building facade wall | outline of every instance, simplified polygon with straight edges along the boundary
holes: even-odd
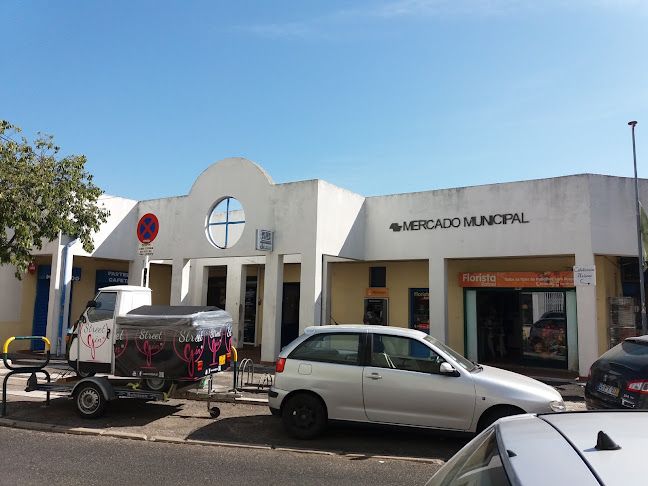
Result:
[[[386,273],[386,289],[388,293],[388,321],[390,326],[409,328],[409,288],[427,288],[428,282],[428,261],[381,262],[378,262],[341,262],[332,264],[331,301],[331,319],[330,324],[362,324],[364,315],[364,300],[366,296],[366,291],[370,286],[369,276],[371,267],[385,267]]]
[[[0,297],[0,310],[2,317],[0,321],[0,339],[3,344],[9,337],[31,335],[35,293],[36,293],[36,275],[25,274],[20,281],[14,277],[15,267],[3,266],[0,269],[1,289],[2,297]],[[11,345],[9,352],[19,349],[25,349],[25,343],[16,341]]]
[[[150,264],[150,271],[149,286],[152,290],[151,295],[152,305],[170,305],[171,285],[171,266],[162,264]]]
[[[112,213],[95,237],[96,249],[89,255],[67,237],[46,244],[37,254],[38,261],[51,261],[53,273],[50,301],[57,301],[69,278],[63,271],[66,250],[83,270],[83,280],[75,284],[70,313],[74,317],[92,294],[91,274],[98,268],[128,271],[130,283],[139,284],[143,269],[148,265],[155,303],[204,305],[209,275],[227,275],[227,309],[234,316],[235,344],[241,335],[246,275],[253,269],[258,276],[257,343],[263,343],[262,357],[271,362],[279,350],[283,282],[299,282],[299,329],[328,322],[361,322],[370,266],[386,266],[389,297],[389,323],[398,326],[409,326],[409,288],[429,288],[430,333],[459,350],[466,348],[464,289],[458,285],[458,272],[495,271],[570,271],[574,265],[596,265],[597,287],[575,287],[580,374],[606,346],[608,297],[622,295],[617,259],[637,255],[634,210],[634,188],[632,179],[584,174],[575,176],[366,198],[319,180],[276,184],[262,168],[246,159],[230,158],[211,165],[197,178],[188,195],[139,202],[105,195],[101,201]],[[0,310],[0,329],[14,333],[29,330],[34,298],[34,283],[27,277],[20,283],[8,277],[12,270],[4,267],[1,274],[6,306]],[[210,212],[221,200],[232,196],[243,206],[231,215],[246,222],[230,229],[238,241],[224,249],[214,246],[207,237]],[[138,254],[137,221],[151,212],[160,220],[157,235],[146,258]],[[259,229],[274,230],[273,251],[256,250],[255,235]],[[59,307],[51,302],[48,333],[53,333]],[[648,197],[648,181],[641,181],[641,195]]]

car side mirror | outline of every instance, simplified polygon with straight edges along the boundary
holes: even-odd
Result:
[[[96,301],[92,300],[91,300],[87,302],[86,307],[89,308],[96,308],[97,306],[97,305]]]
[[[460,376],[460,374],[451,364],[447,362],[443,362],[440,366],[440,374],[456,377]]]

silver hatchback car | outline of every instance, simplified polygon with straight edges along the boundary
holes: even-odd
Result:
[[[611,410],[602,412],[571,412],[563,414],[536,415],[532,414],[503,418],[476,437],[452,457],[431,479],[425,486],[456,486],[479,485],[517,486],[571,485],[586,486],[641,484],[643,480],[636,474],[645,456],[645,438],[648,433],[648,411],[637,411]]]
[[[565,407],[561,396],[555,389],[536,380],[501,369],[475,364],[434,338],[420,331],[401,328],[366,325],[334,325],[311,327],[281,351],[276,364],[275,381],[269,392],[269,406],[272,414],[280,416],[289,434],[302,439],[314,438],[323,432],[329,420],[387,424],[471,432],[479,432],[501,417],[523,413],[564,412]]]

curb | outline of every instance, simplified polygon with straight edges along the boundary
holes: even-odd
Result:
[[[144,434],[124,432],[112,430],[94,429],[79,427],[70,427],[32,422],[19,421],[0,418],[0,427],[4,427],[29,430],[76,435],[90,435],[123,439],[174,444],[182,444],[215,447],[241,448],[259,450],[268,450],[284,452],[333,456],[355,458],[355,457],[388,461],[407,461],[438,465],[442,465],[446,462],[439,459],[431,459],[411,457],[391,456],[323,451],[318,450],[286,447],[258,444],[245,444],[239,443],[186,439],[163,436],[148,436]]]
[[[546,384],[551,386],[570,385],[585,386],[587,380],[580,380],[577,378],[573,379],[565,378],[545,377],[539,376],[530,376],[534,379],[542,382]]]
[[[109,429],[107,430],[100,430],[99,435],[108,437],[121,438],[135,440],[144,440],[144,441],[148,440],[148,436],[144,434],[124,432],[117,431]]]

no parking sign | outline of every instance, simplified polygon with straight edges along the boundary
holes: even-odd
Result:
[[[148,213],[141,217],[138,224],[137,229],[137,236],[140,242],[144,244],[150,244],[156,237],[158,233],[159,229],[159,222],[156,216],[152,213]]]

